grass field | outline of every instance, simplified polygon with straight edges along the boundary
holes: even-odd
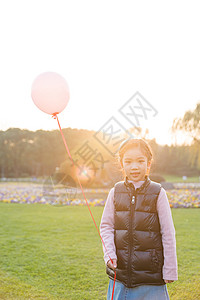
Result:
[[[106,273],[103,259],[101,242],[88,211],[88,208],[84,206],[64,207],[54,207],[46,205],[34,204],[14,204],[0,203],[0,233],[1,237],[0,256],[0,299],[48,299],[46,300],[65,299],[73,300],[82,299],[106,299],[108,280]],[[181,300],[200,299],[200,236],[199,232],[200,224],[200,209],[172,209],[173,216],[176,230],[179,271],[179,280],[167,287],[170,295],[170,299]],[[103,209],[103,207],[92,207],[92,211],[97,224],[99,225]]]
[[[173,175],[169,174],[159,174],[164,177],[166,181],[173,182],[200,182],[200,180],[199,176],[188,176],[186,180],[183,180],[182,176]],[[13,178],[9,180],[8,178],[8,182],[25,182],[29,183],[32,182],[41,184],[42,183],[48,178],[44,177],[40,177],[36,179],[38,179],[38,181],[35,181],[31,178],[30,177],[26,178],[23,178],[23,180],[19,178]],[[5,180],[2,180],[0,177],[0,182],[5,182]]]
[[[186,180],[182,180],[184,179],[180,176],[165,174],[163,175],[162,175],[165,179],[166,181],[171,182],[178,183],[176,182],[180,183],[185,182],[183,183],[187,182],[192,183],[196,182],[200,182],[200,177],[196,176],[187,177],[187,179]]]

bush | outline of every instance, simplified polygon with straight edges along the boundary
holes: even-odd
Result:
[[[164,182],[166,181],[164,177],[159,174],[153,173],[155,174],[150,174],[149,177],[151,180],[159,183]]]

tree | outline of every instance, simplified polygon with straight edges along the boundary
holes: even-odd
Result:
[[[184,118],[178,118],[174,119],[172,127],[172,132],[176,134],[177,131],[180,131],[184,133],[189,133],[189,134],[193,141],[190,148],[190,166],[200,168],[200,103],[197,103],[196,108],[192,111],[186,111],[183,117]]]
[[[196,107],[194,111],[186,111],[183,117],[184,118],[176,118],[173,120],[172,131],[174,133],[178,132],[176,131],[181,131],[185,133],[189,133],[193,140],[200,144],[200,103],[197,103]]]

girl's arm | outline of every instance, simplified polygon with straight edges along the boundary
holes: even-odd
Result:
[[[110,259],[115,260],[117,259],[116,253],[116,249],[114,241],[114,192],[114,188],[112,188],[109,193],[106,202],[102,216],[101,222],[100,225],[100,233],[106,248],[103,245],[104,256],[104,260],[106,264],[107,264]]]
[[[157,207],[160,224],[161,230],[162,239],[164,255],[163,275],[163,279],[167,282],[165,283],[171,282],[178,279],[177,263],[176,246],[175,230],[171,213],[171,211],[169,203],[166,192],[162,187],[157,202]]]

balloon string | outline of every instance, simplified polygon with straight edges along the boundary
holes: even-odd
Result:
[[[76,175],[77,179],[83,195],[88,208],[94,224],[101,239],[102,243],[109,258],[112,264],[113,264],[113,261],[110,256],[108,252],[102,237],[100,233],[94,218],[90,208],[84,192],[80,181],[78,175]],[[60,123],[58,118],[57,113],[56,113],[52,115],[53,118],[57,120],[60,131],[65,147],[70,158],[72,162],[73,166],[75,166],[74,162],[71,155],[68,147],[63,133],[61,128]],[[114,282],[112,294],[112,298],[111,299],[113,300],[114,294],[114,289],[116,276],[116,272],[115,270]]]
[[[115,287],[116,275],[116,271],[115,269],[114,281],[113,285],[112,296],[111,300],[115,299],[114,298],[114,291]]]

